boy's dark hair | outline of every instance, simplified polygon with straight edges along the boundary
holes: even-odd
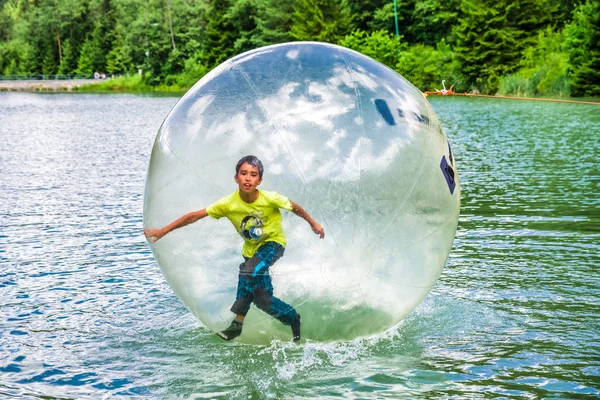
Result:
[[[249,155],[242,158],[237,162],[236,167],[236,176],[237,176],[241,167],[244,163],[247,163],[252,166],[257,168],[259,173],[259,177],[262,178],[264,170],[262,162],[256,156],[252,155]]]

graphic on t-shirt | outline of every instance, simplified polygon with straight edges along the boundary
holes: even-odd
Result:
[[[263,222],[258,216],[254,215],[247,215],[242,221],[240,227],[243,237],[247,239],[255,240],[259,239],[262,235],[263,231]]]

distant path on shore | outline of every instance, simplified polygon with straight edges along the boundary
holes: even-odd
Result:
[[[84,85],[97,84],[105,81],[106,80],[86,79],[79,79],[75,80],[16,80],[8,81],[0,80],[0,92],[3,91],[71,91]]]

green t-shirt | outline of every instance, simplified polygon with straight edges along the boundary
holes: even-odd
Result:
[[[257,249],[265,242],[274,241],[286,247],[286,238],[281,224],[282,218],[279,209],[293,210],[289,199],[275,192],[259,190],[259,197],[252,203],[248,203],[242,200],[238,191],[219,200],[206,208],[208,215],[216,219],[227,217],[244,240],[242,255],[249,258],[253,256]]]

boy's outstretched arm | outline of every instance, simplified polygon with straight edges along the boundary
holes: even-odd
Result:
[[[306,220],[310,225],[313,232],[320,236],[321,239],[323,239],[325,235],[323,227],[318,223],[301,207],[297,203],[290,201],[292,205],[292,212],[297,215]]]
[[[172,222],[164,227],[156,229],[150,228],[145,229],[144,232],[145,236],[152,239],[153,242],[155,242],[173,230],[177,229],[195,222],[209,215],[205,209],[202,210],[191,212],[183,216]]]

